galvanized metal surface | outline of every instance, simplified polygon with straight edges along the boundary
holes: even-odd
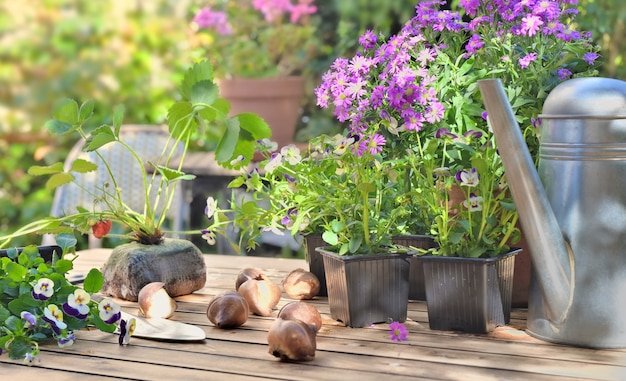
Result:
[[[626,82],[603,78],[581,78],[565,82],[553,90],[543,106],[539,172],[535,170],[499,80],[484,80],[479,84],[502,157],[523,228],[528,240],[533,262],[533,274],[529,299],[528,331],[536,337],[553,342],[600,348],[626,347],[626,251],[623,246],[626,235]]]

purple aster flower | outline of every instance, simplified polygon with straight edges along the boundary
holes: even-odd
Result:
[[[367,30],[364,34],[360,36],[358,41],[361,46],[363,46],[363,48],[367,50],[375,48],[377,40],[377,36],[370,30]]]
[[[539,16],[533,15],[528,13],[522,20],[522,25],[520,33],[524,35],[531,36],[535,35],[543,23]]]
[[[484,46],[484,42],[482,42],[481,36],[477,34],[473,34],[471,38],[469,40],[466,46],[466,51],[471,54],[473,54],[477,51]]]
[[[389,325],[390,333],[390,338],[392,341],[396,341],[398,342],[408,340],[408,332],[404,324],[397,322],[393,322]]]
[[[561,80],[565,80],[569,78],[572,74],[572,72],[567,69],[563,68],[561,68],[557,70],[557,73],[559,77]]]
[[[593,52],[588,52],[583,55],[583,59],[590,65],[593,66],[597,58],[599,58],[599,55]]]
[[[383,148],[383,147],[386,143],[386,140],[382,135],[375,133],[370,138],[366,143],[370,153],[372,154],[376,154],[382,152]]]
[[[519,64],[521,68],[527,68],[530,64],[532,62],[536,60],[537,58],[537,53],[533,53],[535,52],[531,53],[530,53],[523,57],[518,60]]]

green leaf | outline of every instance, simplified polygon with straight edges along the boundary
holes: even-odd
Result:
[[[322,239],[327,243],[332,246],[337,245],[338,243],[338,236],[336,233],[326,230],[322,235]]]
[[[76,130],[77,126],[64,122],[54,119],[46,121],[44,125],[49,132],[55,135],[60,135]]]
[[[119,136],[119,131],[121,127],[123,121],[125,110],[125,109],[124,105],[120,105],[115,108],[112,121],[115,131],[115,136]]]
[[[92,268],[89,272],[85,279],[83,283],[83,287],[86,292],[91,293],[95,293],[99,292],[103,285],[104,280],[101,272],[97,268]]]
[[[27,274],[27,268],[17,263],[13,262],[7,264],[6,269],[7,274],[11,280],[17,282],[23,280],[24,278]]]
[[[77,240],[74,235],[70,234],[61,234],[56,237],[56,242],[62,249],[63,253],[71,252],[70,251],[70,249],[75,247],[77,243]]]
[[[221,163],[222,162],[227,162],[231,161],[239,138],[240,129],[238,121],[235,119],[229,119],[227,127],[225,131],[216,148],[216,160]]]
[[[202,80],[193,84],[190,91],[190,100],[193,105],[199,104],[204,105],[211,105],[218,99],[219,95],[219,91],[216,85],[210,80]]]
[[[73,262],[69,260],[63,259],[61,259],[57,261],[55,265],[58,273],[63,274],[64,274],[73,269]]]
[[[26,354],[32,351],[32,346],[27,336],[16,336],[11,342],[8,353],[9,358],[16,360],[20,360],[25,358]]]
[[[93,113],[93,111],[95,103],[93,100],[89,99],[82,103],[79,110],[79,120],[81,123],[85,121],[90,118]]]
[[[362,236],[358,236],[356,237],[352,237],[349,242],[349,252],[354,253],[358,251],[361,246],[363,239],[363,237]]]
[[[67,184],[73,181],[75,177],[70,173],[58,173],[54,175],[50,177],[50,178],[46,183],[46,189],[50,191],[55,189],[60,186]]]
[[[169,168],[161,165],[156,165],[156,169],[163,177],[168,183],[174,180],[192,180],[197,177],[194,175],[184,173],[184,172]]]
[[[184,141],[197,129],[198,125],[194,117],[194,112],[191,103],[184,101],[180,101],[173,104],[168,110],[168,124],[170,135],[175,139],[179,141]]]
[[[377,188],[376,187],[373,183],[361,183],[357,185],[357,189],[362,192],[368,193],[375,192]]]
[[[251,136],[250,140],[254,141],[272,137],[271,136],[271,130],[268,124],[259,115],[252,113],[242,113],[232,117],[238,119],[240,128],[244,130],[249,132]]]
[[[214,77],[213,76],[213,67],[209,62],[205,60],[196,63],[185,72],[183,80],[181,87],[181,93],[184,99],[192,100],[191,94],[193,86],[197,83],[205,80],[212,81]]]
[[[56,106],[53,114],[54,118],[60,121],[72,125],[76,125],[79,121],[79,110],[78,105],[76,101],[72,99],[67,98],[60,101]]]
[[[97,150],[103,146],[116,140],[114,132],[110,127],[106,126],[101,126],[92,132],[86,142],[84,150],[90,152]]]
[[[28,174],[33,176],[48,175],[53,174],[60,173],[64,172],[63,163],[59,162],[49,166],[31,166],[28,170]]]
[[[330,226],[332,230],[332,231],[337,233],[343,231],[345,227],[344,223],[338,220],[333,220],[332,222],[331,220]]]
[[[76,159],[72,164],[70,170],[71,171],[81,173],[86,173],[91,172],[97,170],[98,166],[94,163],[83,159]]]

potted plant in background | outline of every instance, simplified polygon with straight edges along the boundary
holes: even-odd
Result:
[[[317,10],[313,0],[282,1],[270,0],[241,0],[235,1],[205,0],[198,3],[202,6],[194,15],[192,26],[197,32],[192,37],[191,44],[195,46],[201,59],[209,59],[218,68],[216,72],[222,96],[230,102],[232,115],[244,112],[258,113],[271,126],[273,139],[282,147],[293,141],[305,91],[305,80],[303,76],[308,62],[317,52],[319,44],[316,32],[318,21],[314,16]]]
[[[110,144],[119,144],[131,153],[143,177],[145,204],[143,211],[132,210],[124,201],[124,190],[119,188],[106,160],[100,161],[110,173],[110,182],[104,180],[94,193],[93,209],[78,207],[76,212],[35,221],[0,239],[0,247],[6,247],[14,237],[31,233],[52,234],[78,232],[84,234],[91,231],[98,238],[108,234],[114,221],[132,231],[121,237],[133,241],[115,248],[103,269],[104,280],[103,293],[135,301],[139,290],[146,284],[157,281],[164,282],[166,291],[172,296],[187,294],[205,286],[206,270],[202,252],[189,241],[164,238],[162,226],[171,203],[177,183],[194,177],[180,171],[193,134],[201,123],[223,128],[215,157],[222,165],[233,167],[246,165],[252,160],[255,140],[269,137],[271,133],[266,123],[255,114],[241,114],[228,118],[229,103],[218,96],[219,91],[213,80],[213,67],[206,61],[196,64],[186,72],[181,87],[182,99],[171,106],[168,113],[168,124],[171,142],[164,147],[157,161],[149,164],[155,168],[151,174],[147,169],[147,165],[121,137],[123,113],[120,108],[113,116],[112,126],[104,125],[89,132],[83,126],[93,111],[94,103],[88,100],[79,106],[74,100],[63,100],[54,112],[54,119],[46,123],[48,130],[55,134],[77,133],[85,140],[84,151],[99,154],[99,150]],[[98,167],[96,163],[77,158],[67,170],[61,162],[45,167],[34,166],[28,171],[32,175],[51,175],[46,187],[53,189],[73,181],[77,174],[90,173]],[[178,168],[170,168],[169,164],[174,157],[180,144],[183,148]],[[150,198],[151,189],[158,189],[156,201]]]
[[[493,141],[477,86],[478,79],[493,77],[501,78],[533,156],[538,159],[538,114],[549,91],[566,78],[596,75],[597,46],[592,44],[589,34],[576,31],[574,21],[576,11],[568,1],[535,2],[482,0],[460,2],[461,12],[441,10],[442,1],[422,1],[416,8],[416,16],[405,24],[398,34],[381,41],[377,35],[368,31],[359,39],[364,50],[350,59],[340,58],[334,63],[316,92],[320,107],[333,107],[338,120],[349,123],[352,131],[375,131],[384,136],[387,142],[382,151],[382,156],[393,158],[416,156],[430,161],[429,154],[440,161],[440,168],[448,161],[470,153],[466,144],[445,145],[439,143],[434,135],[443,128],[458,139],[481,133],[480,140],[489,146]],[[443,208],[433,210],[427,203],[426,193],[434,183],[433,173],[425,173],[421,162],[411,171],[405,172],[412,197],[412,210],[426,225],[435,237],[443,232],[436,225]],[[526,302],[530,268],[529,257],[524,257],[523,266],[516,266],[524,270],[516,280],[521,305]],[[495,189],[504,178],[491,176],[491,189]],[[424,177],[430,182],[425,186],[415,181]],[[424,220],[423,211],[430,213]],[[463,14],[471,21],[463,21]]]

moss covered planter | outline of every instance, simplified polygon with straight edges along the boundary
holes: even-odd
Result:
[[[385,253],[365,255],[342,256],[318,246],[317,250],[323,257],[331,317],[351,327],[365,327],[375,323],[405,322],[407,316],[409,281],[408,283],[409,265],[409,259],[406,253],[389,254]]]
[[[105,294],[132,301],[137,301],[137,296],[142,287],[149,283],[158,281],[165,283],[165,289],[171,297],[189,294],[204,287],[206,280],[206,267],[202,253],[191,241],[174,239],[165,239],[163,243],[156,245],[145,245],[135,242],[122,245],[115,248],[102,270],[104,278],[104,285],[101,292]]]

